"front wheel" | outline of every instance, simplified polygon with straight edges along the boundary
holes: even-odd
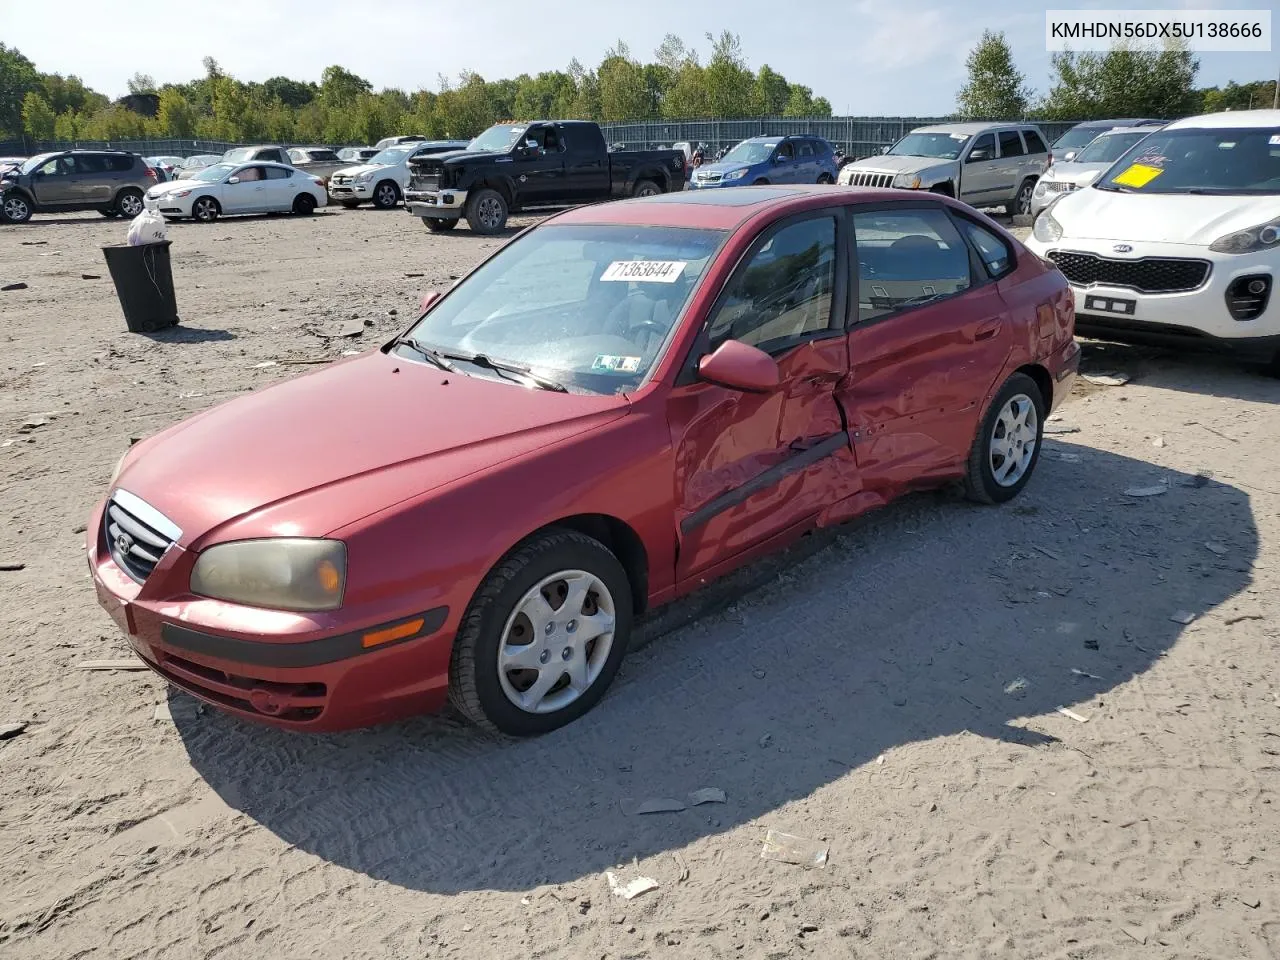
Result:
[[[523,543],[506,556],[483,580],[465,615],[456,638],[451,659],[449,689],[451,701],[465,715],[483,728],[513,736],[530,736],[549,732],[582,716],[600,700],[616,674],[629,642],[632,624],[632,589],[619,559],[600,542],[575,531],[556,528]]]
[[[753,181],[753,185],[768,185],[769,181],[764,178],[760,178]]]
[[[299,215],[308,216],[314,213],[317,206],[317,202],[314,196],[308,193],[300,193],[294,200],[292,206],[292,212]]]
[[[4,198],[0,208],[5,222],[16,224],[22,224],[30,221],[33,211],[31,205],[25,198],[17,194],[10,194]]]
[[[989,504],[1006,502],[1016,496],[1027,483],[1038,461],[1043,433],[1043,423],[1046,413],[1046,401],[1035,381],[1025,374],[1015,373],[1005,383],[993,400],[976,436],[969,455],[965,480],[966,495],[974,501]]]
[[[212,223],[216,221],[221,213],[220,207],[217,201],[211,197],[200,197],[192,204],[192,217],[200,223]]]
[[[457,225],[458,221],[453,219],[429,218],[425,216],[422,220],[425,226],[432,232],[446,232],[454,229]]]
[[[115,218],[119,216],[119,211],[113,208],[103,208],[98,211],[100,215],[106,218]]]
[[[379,183],[375,188],[373,195],[373,206],[378,209],[390,209],[395,207],[400,198],[400,193],[396,184],[388,179]]]
[[[1021,184],[1014,200],[1005,205],[1005,213],[1010,217],[1029,214],[1031,202],[1036,182],[1035,178],[1027,178]]]
[[[341,205],[346,209],[351,210],[358,208],[360,205],[360,201],[347,200],[345,201],[341,201]]]
[[[508,204],[499,192],[490,188],[484,188],[477,192],[470,200],[467,211],[467,218],[469,225],[474,232],[482,234],[496,234],[505,227],[508,216]]]

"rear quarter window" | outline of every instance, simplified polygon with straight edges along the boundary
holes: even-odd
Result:
[[[1037,132],[1032,130],[1026,130],[1024,136],[1028,153],[1033,154],[1043,154],[1049,151],[1043,140]]]

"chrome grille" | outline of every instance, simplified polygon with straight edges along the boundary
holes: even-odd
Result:
[[[1075,188],[1075,184],[1070,182],[1062,181],[1048,181],[1044,181],[1047,192],[1056,193],[1069,192]]]
[[[331,182],[336,185],[345,185],[351,183],[353,178],[348,175],[336,175],[331,178]]]
[[[695,175],[698,182],[702,183],[717,182],[721,181],[723,175],[720,173],[706,172],[708,173],[699,173]]]
[[[848,181],[849,185],[879,188],[888,188],[892,187],[895,175],[891,173],[884,173],[852,171]]]
[[[1061,271],[1071,284],[1078,286],[1104,285],[1122,287],[1149,294],[1183,292],[1193,290],[1201,286],[1209,276],[1211,265],[1209,261],[1199,259],[1147,257],[1130,260],[1106,258],[1092,254],[1055,250],[1049,252],[1048,257]]]
[[[127,491],[116,490],[107,505],[103,534],[112,559],[126,574],[139,583],[144,583],[166,552],[181,535],[181,530],[151,506]]]

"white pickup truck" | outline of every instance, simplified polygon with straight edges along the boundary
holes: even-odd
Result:
[[[431,154],[442,154],[466,149],[469,141],[411,141],[388,147],[363,164],[345,167],[333,173],[327,183],[330,201],[352,209],[368,202],[378,209],[392,209],[402,198],[410,176],[408,162],[411,158]]]

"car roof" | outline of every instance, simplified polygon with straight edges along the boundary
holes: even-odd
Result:
[[[607,204],[585,205],[571,209],[552,219],[556,224],[629,225],[647,225],[730,230],[765,210],[775,209],[782,213],[816,207],[857,202],[918,202],[924,197],[918,192],[858,187],[835,187],[824,185],[761,185],[708,190],[681,191],[619,201]]]
[[[1128,134],[1153,131],[1162,128],[1165,124],[1156,122],[1157,123],[1142,123],[1113,127],[1103,130],[1098,134],[1098,138],[1106,137],[1121,134]]]
[[[1110,119],[1083,121],[1070,129],[1117,128],[1132,126],[1141,126],[1166,123],[1164,120],[1152,118],[1116,118]]]
[[[1230,128],[1263,128],[1280,127],[1280,110],[1268,109],[1264,110],[1229,111],[1186,118],[1169,123],[1165,129],[1207,129]]]
[[[1033,123],[1014,121],[1006,122],[969,122],[934,124],[912,129],[910,133],[951,133],[973,135],[993,130],[1006,129],[1038,129],[1037,125]]]

